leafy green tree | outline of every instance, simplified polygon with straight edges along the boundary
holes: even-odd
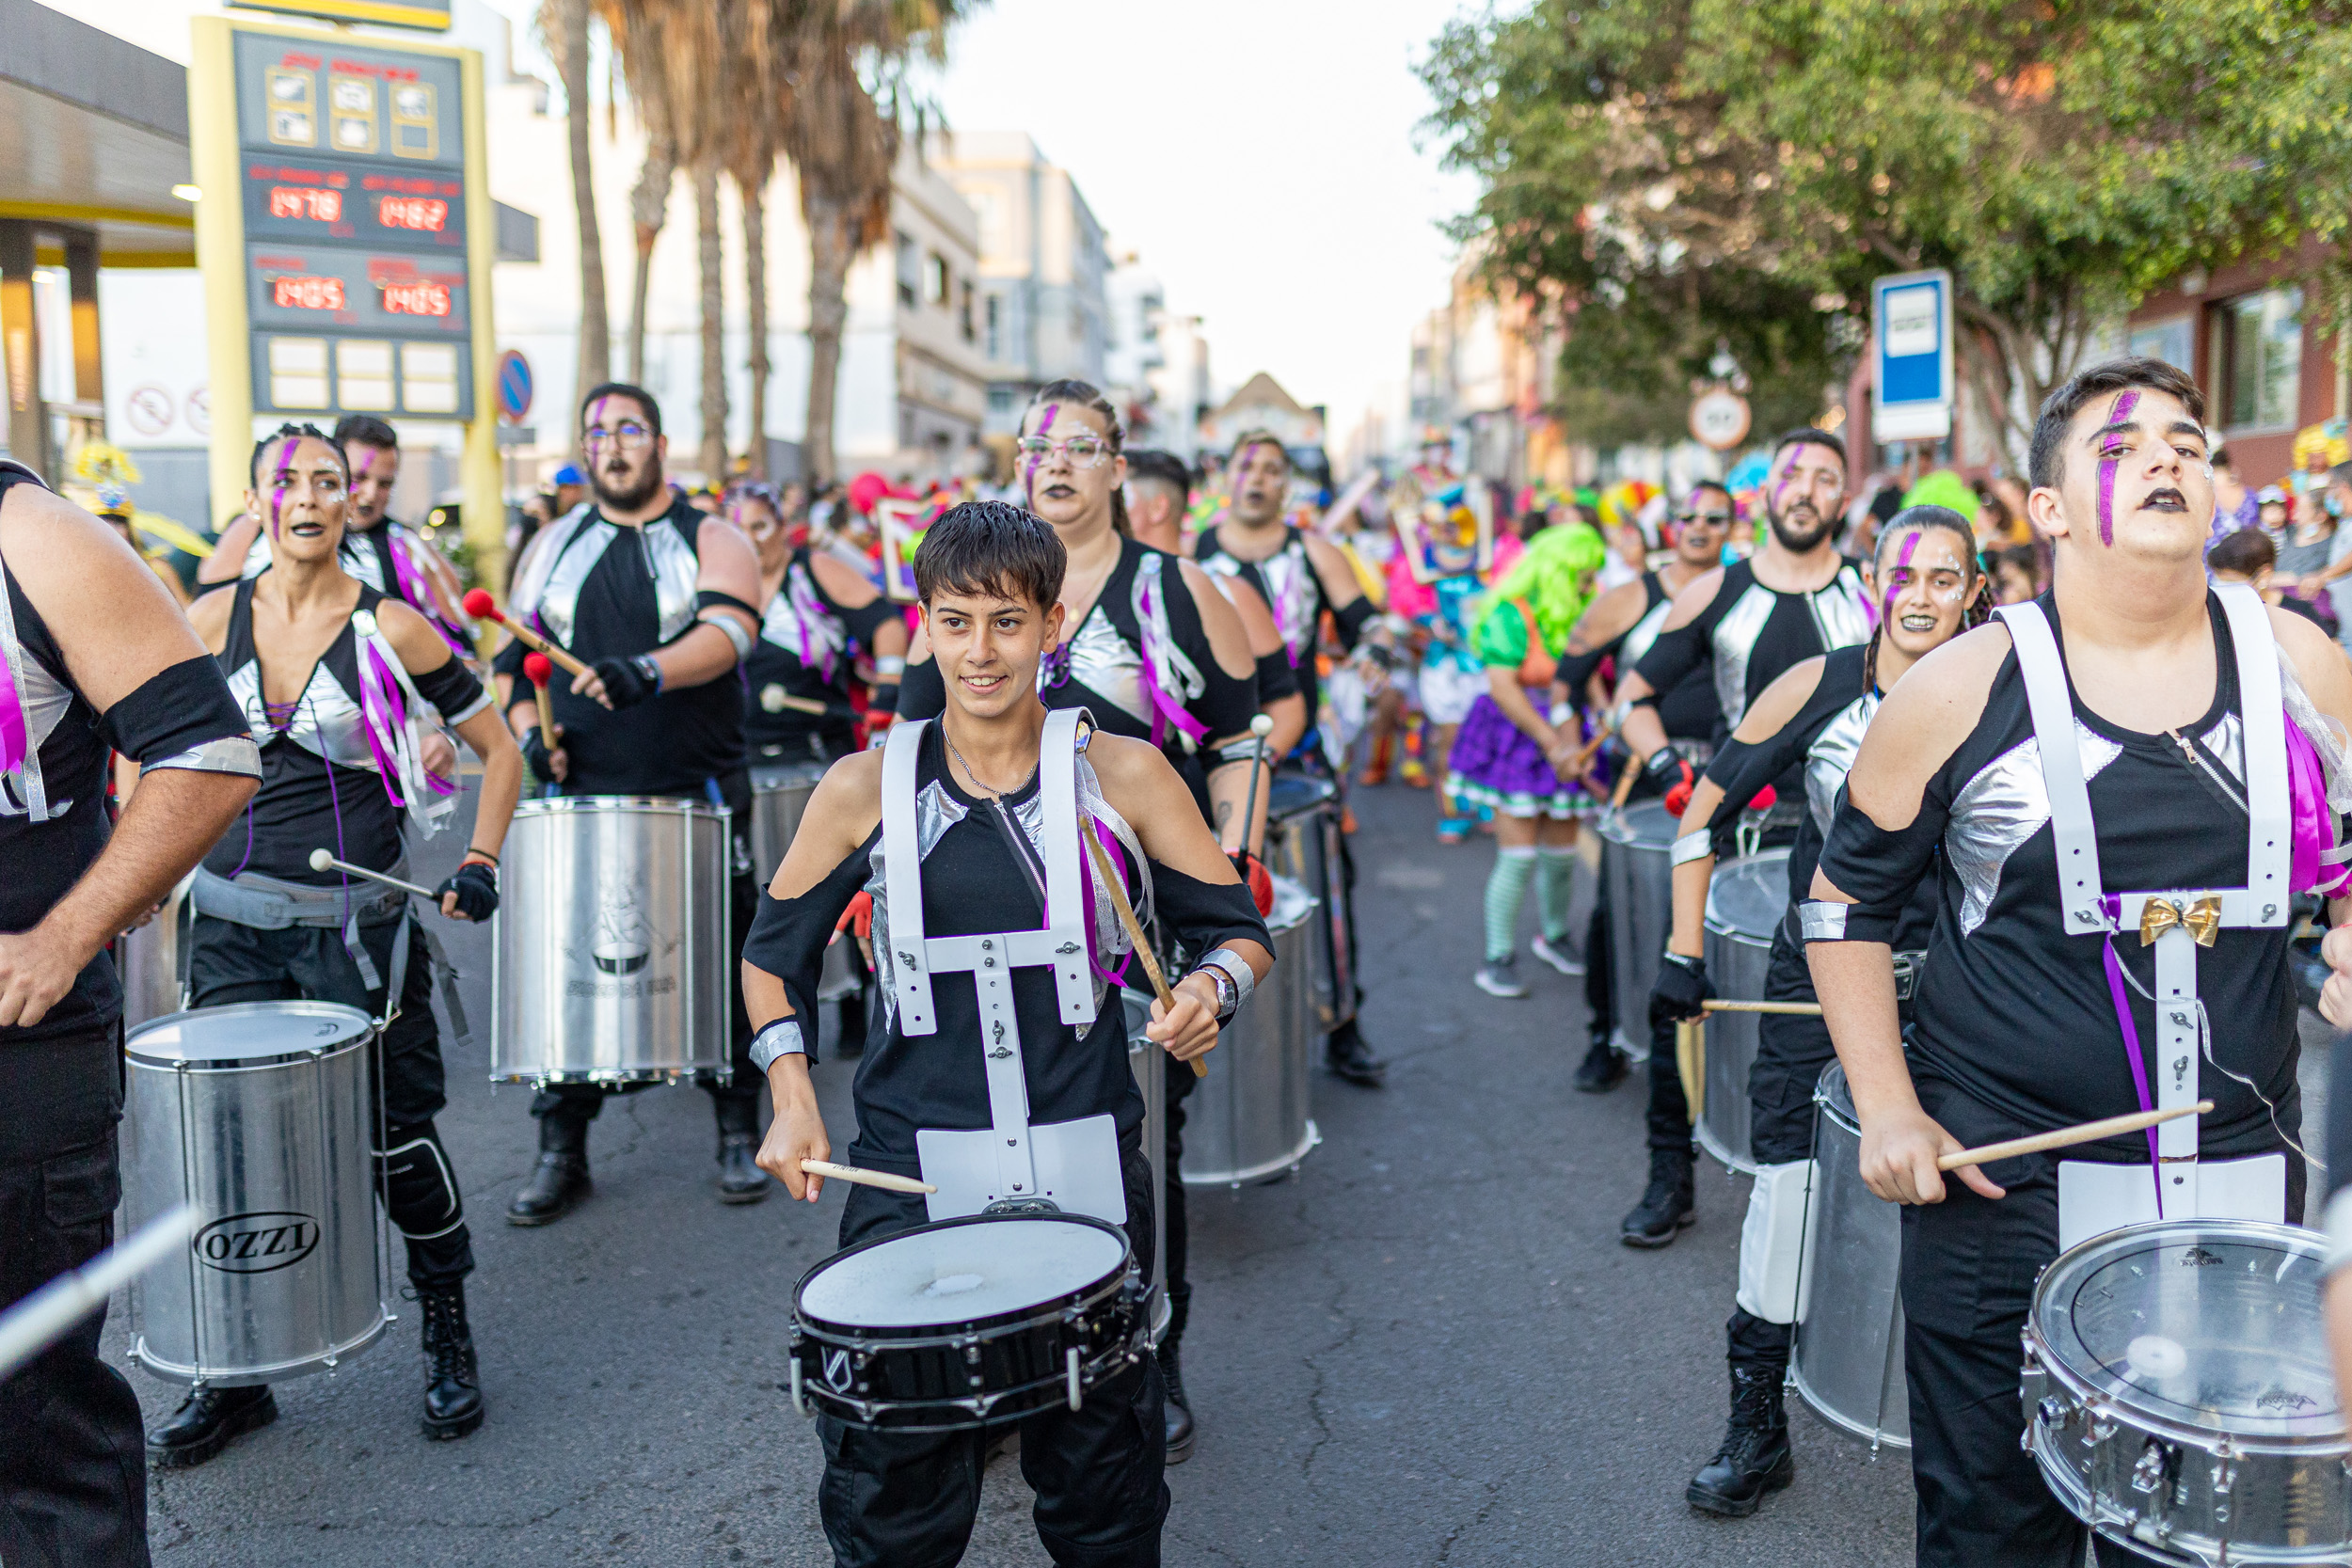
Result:
[[[2352,10],[2318,0],[1537,0],[1523,13],[1460,20],[1443,32],[1422,70],[1450,162],[1481,177],[1485,194],[1457,229],[1482,240],[1505,277],[1556,281],[1585,301],[1644,301],[1668,311],[1682,282],[1689,339],[1713,277],[1727,271],[1766,280],[1757,309],[1858,314],[1871,276],[1925,267],[1950,268],[1972,373],[2014,455],[2034,404],[2082,362],[2118,314],[2171,276],[2344,235],[2352,132],[2342,100],[2352,64]]]

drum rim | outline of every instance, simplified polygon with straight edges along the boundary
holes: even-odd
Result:
[[[1816,1084],[1813,1099],[1818,1112],[1835,1120],[1848,1132],[1859,1136],[1860,1130],[1857,1113],[1838,1105],[1829,1095],[1826,1085],[1832,1072],[1836,1072],[1841,1085],[1847,1085],[1842,1063],[1834,1059],[1825,1065]],[[1846,1085],[1847,1104],[1851,1108],[1851,1085]]]
[[[1013,1422],[1063,1404],[1068,1373],[1064,1370],[1001,1390],[927,1399],[866,1398],[834,1390],[821,1379],[802,1379],[802,1394],[810,1401],[854,1414],[862,1429],[914,1434],[977,1430]],[[1128,1334],[1091,1357],[1081,1355],[1079,1367],[1082,1388],[1096,1386],[1141,1358],[1135,1340],[1148,1330],[1140,1302],[1136,1307],[1136,1321]],[[878,1422],[874,1417],[898,1411],[966,1411],[971,1418],[936,1422]],[[791,1353],[797,1361],[803,1342],[837,1343],[803,1331]],[[888,1349],[910,1348],[910,1341],[888,1341]]]
[[[183,1069],[219,1071],[277,1067],[325,1058],[368,1044],[378,1032],[374,1018],[359,1009],[331,1002],[306,999],[239,1003],[209,1007],[183,1009],[146,1021],[126,1033],[123,1049],[126,1058],[136,1065],[173,1071]],[[188,1018],[201,1016],[215,1022],[264,1014],[278,1016],[313,1016],[357,1022],[358,1031],[324,1048],[305,1047],[271,1054],[230,1057],[205,1057],[158,1054],[138,1049],[141,1036]]]
[[[1673,834],[1670,830],[1667,837],[1654,844],[1630,836],[1623,825],[1629,813],[1653,807],[1670,827],[1676,820],[1666,813],[1661,800],[1642,800],[1610,808],[1601,813],[1596,826],[1596,831],[1606,844],[1614,844],[1625,849],[1645,849],[1663,852],[1671,848]]]
[[[1288,822],[1298,817],[1313,814],[1323,808],[1336,806],[1339,792],[1338,787],[1332,781],[1297,771],[1277,771],[1267,782],[1267,810],[1269,822]],[[1277,811],[1274,804],[1276,787],[1286,784],[1313,786],[1316,792],[1307,800],[1285,811]]]
[[[1123,1227],[1087,1214],[1064,1213],[971,1215],[908,1227],[844,1248],[813,1264],[793,1286],[791,1310],[794,1328],[809,1338],[829,1344],[862,1350],[878,1346],[914,1350],[998,1337],[1096,1305],[1105,1294],[1116,1295],[1137,1267],[1133,1242]],[[1119,1262],[1103,1277],[1041,1302],[978,1318],[909,1326],[914,1332],[899,1332],[887,1326],[845,1324],[811,1314],[804,1305],[805,1291],[818,1275],[848,1258],[919,1232],[941,1231],[981,1223],[999,1224],[1009,1222],[1042,1222],[1090,1226],[1117,1238],[1121,1247]]]
[[[2218,1239],[2277,1243],[2320,1261],[2327,1252],[2324,1235],[2299,1227],[2248,1220],[2204,1218],[2147,1222],[2093,1236],[2060,1254],[2037,1279],[2023,1330],[2024,1342],[2050,1384],[2069,1394],[2078,1408],[2098,1407],[2134,1428],[2210,1453],[2226,1443],[2236,1456],[2273,1454],[2310,1457],[2352,1453],[2352,1431],[2344,1426],[2344,1412],[2337,1412],[2339,1426],[2332,1433],[2303,1435],[2198,1426],[2137,1402],[2132,1389],[2117,1393],[2092,1384],[2057,1353],[2045,1325],[2052,1298],[2062,1282],[2075,1279],[2090,1256],[2128,1244],[2167,1244],[2150,1233],[2200,1227],[2234,1233]],[[2037,1428],[2045,1425],[2036,1414]]]
[[[1791,851],[1789,847],[1775,847],[1721,863],[1712,873],[1703,921],[1704,930],[1733,940],[1742,940],[1769,948],[1786,915],[1786,869]],[[1716,892],[1727,876],[1776,863],[1781,869],[1782,895],[1771,927],[1761,933],[1734,927],[1716,914]]]
[[[752,763],[748,769],[755,794],[777,793],[789,785],[803,783],[813,784],[823,777],[832,764],[811,761]]]
[[[717,820],[732,816],[731,807],[681,797],[659,797],[633,795],[585,795],[529,798],[516,802],[514,816],[548,816],[596,811],[618,813],[638,812],[653,815],[701,816]]]
[[[1276,907],[1277,914],[1265,917],[1270,935],[1295,929],[1307,925],[1320,909],[1322,901],[1303,881],[1270,873],[1270,879],[1277,888]],[[1279,894],[1284,887],[1295,890],[1303,902],[1299,908],[1295,918],[1286,923],[1277,923],[1282,901]]]

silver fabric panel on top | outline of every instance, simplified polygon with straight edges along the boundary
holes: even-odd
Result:
[[[666,520],[658,520],[639,530],[651,563],[659,614],[658,641],[664,644],[683,634],[694,622],[700,568],[697,554]]]
[[[573,641],[578,598],[586,578],[619,531],[584,505],[551,525],[543,533],[546,542],[533,552],[527,567],[511,589],[510,612],[518,620],[527,621],[535,615],[548,636],[562,645]]]
[[[75,693],[16,643],[15,657],[8,661],[15,671],[18,693],[26,727],[26,768],[0,775],[0,816],[25,816],[27,804],[26,770],[38,778],[40,752],[73,702]],[[69,800],[47,800],[39,819],[56,819],[71,810],[74,802]],[[12,625],[0,625],[0,633],[13,641]],[[0,579],[0,595],[6,595],[6,582]],[[0,657],[7,657],[8,649],[0,649]],[[8,673],[0,669],[0,679]]]
[[[2051,818],[2038,739],[2030,736],[1991,761],[1969,781],[1952,803],[1944,836],[1944,850],[1964,894],[1960,922],[1963,939],[1981,925],[1996,894],[2007,860]],[[2075,721],[2075,734],[2085,784],[2122,754],[2122,748]]]
[[[1141,723],[1149,723],[1153,711],[1143,687],[1141,655],[1116,631],[1098,603],[1089,612],[1072,641],[1069,670],[1072,676]],[[1041,682],[1045,673],[1041,663]]]
[[[228,684],[245,715],[253,744],[260,747],[281,736],[322,758],[343,767],[376,772],[375,758],[367,739],[363,714],[358,702],[346,693],[322,659],[313,669],[310,683],[299,700],[287,728],[281,733],[270,723],[262,689],[259,660],[249,661],[229,675]]]
[[[227,736],[205,742],[183,752],[142,763],[141,774],[169,769],[216,772],[261,778],[261,769],[257,744],[248,736]]]
[[[2201,745],[2213,753],[2235,779],[2243,783],[2245,776],[2243,747],[2243,726],[2237,714],[2225,712],[2221,719],[2197,737]]]
[[[1773,610],[1778,595],[1758,584],[1751,584],[1715,626],[1712,636],[1712,667],[1718,701],[1727,725],[1735,730],[1743,716],[1747,701],[1746,681],[1750,653]]]
[[[1625,636],[1620,648],[1619,667],[1628,672],[1637,665],[1657,639],[1673,606],[1673,596],[1669,594],[1662,597],[1644,614]]]
[[[1836,796],[1851,769],[1865,733],[1883,698],[1875,691],[1864,694],[1834,717],[1808,749],[1805,766],[1806,803],[1816,825],[1825,837],[1830,830]]]
[[[1842,565],[1830,583],[1805,596],[1825,651],[1864,643],[1874,629],[1860,574],[1852,564]]]

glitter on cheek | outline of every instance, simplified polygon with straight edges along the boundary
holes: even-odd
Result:
[[[2103,445],[2097,493],[2097,511],[2100,537],[2103,546],[2111,547],[2113,543],[2113,497],[2119,465],[2123,450],[2119,436],[2111,434]],[[2126,390],[2118,394],[2106,422],[2111,425],[2121,423],[2130,416],[2136,406],[2138,395],[2137,390]]]

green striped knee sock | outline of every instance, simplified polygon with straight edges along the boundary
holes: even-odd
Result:
[[[1541,846],[1537,848],[1536,883],[1541,927],[1547,941],[1557,945],[1568,938],[1576,854],[1572,847]]]
[[[1490,963],[1510,958],[1515,953],[1517,921],[1530,879],[1536,868],[1537,854],[1534,847],[1506,847],[1498,848],[1496,861],[1486,888],[1484,908],[1486,957]]]

